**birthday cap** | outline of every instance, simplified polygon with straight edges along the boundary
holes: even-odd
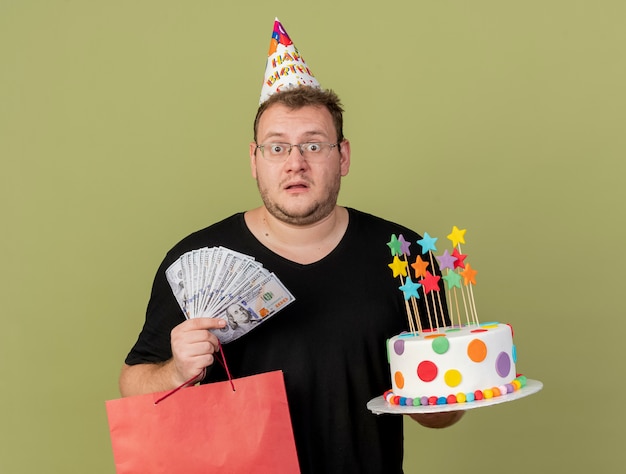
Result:
[[[269,49],[264,80],[259,103],[263,103],[271,95],[283,89],[304,85],[316,87],[320,87],[319,83],[310,70],[279,20],[275,18],[272,36]]]

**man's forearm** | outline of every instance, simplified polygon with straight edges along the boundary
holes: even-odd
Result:
[[[124,364],[119,379],[119,386],[120,392],[123,397],[156,392],[174,389],[179,385],[175,379],[175,372],[172,360],[161,363],[148,363],[133,365]]]

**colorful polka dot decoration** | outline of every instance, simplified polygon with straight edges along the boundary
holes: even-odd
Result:
[[[462,377],[461,373],[458,370],[454,369],[449,369],[444,375],[444,379],[446,384],[450,387],[455,387],[459,385],[461,383]]]
[[[517,356],[515,347],[513,344],[511,357],[505,352],[501,352],[497,357],[495,363],[495,370],[499,377],[504,378],[508,376],[511,371],[512,365],[516,362]],[[468,343],[466,351],[467,357],[472,361],[476,363],[481,363],[486,359],[488,351],[487,346],[481,339],[475,338]],[[417,366],[417,375],[420,380],[424,382],[432,382],[437,376],[439,372],[438,366],[431,360],[424,360]],[[450,342],[448,338],[445,334],[431,334],[424,336],[424,340],[431,340],[431,348],[434,354],[443,355],[450,349]],[[450,369],[444,375],[444,382],[450,387],[455,387],[460,383],[463,377],[461,373],[454,369]],[[412,337],[416,334],[401,334],[397,340],[393,343],[393,351],[399,356],[405,353],[405,341],[403,337]],[[470,331],[471,334],[479,333],[483,333],[498,327],[498,323],[488,323],[480,325],[481,327]],[[397,380],[400,375],[404,381],[404,375],[397,373],[394,376]]]
[[[519,375],[509,383],[498,387],[493,387],[482,390],[476,390],[475,392],[451,394],[447,396],[424,396],[412,398],[394,395],[392,390],[386,391],[383,396],[386,401],[392,405],[405,406],[417,406],[440,405],[463,403],[470,403],[476,401],[495,398],[515,392],[526,386],[527,380],[526,376]]]
[[[473,339],[469,344],[467,350],[468,357],[474,362],[482,362],[486,358],[487,354],[487,346],[482,340],[478,339]]]
[[[429,382],[433,381],[436,377],[438,373],[437,365],[430,361],[426,360],[419,363],[417,369],[417,374],[420,380],[425,382]]]
[[[432,342],[432,347],[433,351],[437,354],[443,354],[447,352],[450,344],[449,339],[442,334],[438,337],[434,338]]]

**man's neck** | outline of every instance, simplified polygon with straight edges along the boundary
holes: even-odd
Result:
[[[320,260],[326,256],[338,245],[346,231],[348,223],[348,212],[344,207],[336,206],[331,213],[319,221],[306,225],[297,225],[284,222],[271,215],[264,206],[246,212],[245,217],[246,224],[254,236],[264,245],[274,252],[283,257],[301,264],[309,264]]]

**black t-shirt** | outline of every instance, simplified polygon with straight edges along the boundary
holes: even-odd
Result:
[[[394,278],[388,265],[393,261],[388,243],[393,233],[411,243],[411,261],[422,251],[416,241],[422,237],[407,228],[349,208],[349,222],[345,235],[335,249],[321,261],[304,265],[292,262],[267,249],[252,235],[240,213],[188,236],[168,252],[156,275],[144,325],[138,340],[125,360],[128,365],[164,361],[171,357],[170,330],[185,319],[165,277],[165,270],[184,252],[203,247],[224,246],[254,257],[277,276],[295,297],[295,301],[242,337],[224,346],[224,353],[233,378],[275,370],[283,371],[299,460],[303,473],[402,473],[403,441],[402,417],[397,415],[373,415],[366,407],[367,402],[391,387],[385,340],[409,327],[399,278]],[[219,364],[214,364],[204,382],[225,380],[226,376]],[[419,314],[426,314],[422,306]]]

